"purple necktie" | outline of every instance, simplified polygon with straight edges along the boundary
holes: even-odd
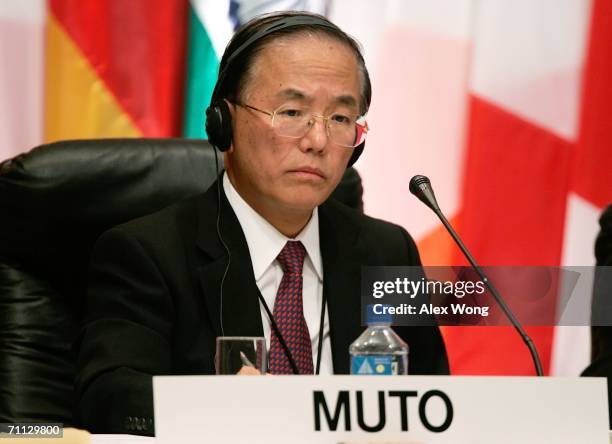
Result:
[[[303,283],[302,273],[306,250],[300,241],[288,241],[277,258],[283,270],[283,276],[275,299],[273,315],[281,334],[289,349],[300,374],[313,374],[312,344],[303,311],[302,291]],[[271,333],[269,365],[269,372],[273,374],[292,374],[293,370],[287,357],[273,329]]]

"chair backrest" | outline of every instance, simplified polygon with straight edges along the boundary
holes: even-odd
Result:
[[[217,178],[213,148],[205,141],[178,139],[107,139],[103,140],[67,141],[44,145],[0,164],[0,422],[35,421],[54,421],[72,425],[74,358],[71,346],[78,333],[89,258],[95,241],[100,234],[115,225],[156,211],[179,200],[205,191]],[[362,209],[361,179],[351,167],[333,196],[351,206]]]
[[[51,420],[70,424],[72,420],[72,392],[74,372],[71,344],[77,335],[89,256],[95,240],[102,232],[115,225],[155,211],[183,198],[202,192],[216,179],[214,152],[206,142],[184,140],[115,139],[110,140],[68,141],[44,145],[0,164],[0,356],[0,422],[31,420]]]

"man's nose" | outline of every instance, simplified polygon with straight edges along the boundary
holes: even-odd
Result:
[[[326,121],[322,116],[312,116],[311,120],[309,123],[307,131],[305,135],[300,142],[300,148],[304,151],[312,150],[318,152],[320,152],[324,150],[328,143],[328,135]]]

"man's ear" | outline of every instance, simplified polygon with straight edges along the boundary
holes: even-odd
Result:
[[[237,106],[232,102],[226,99],[223,99],[226,104],[231,117],[231,128],[232,136],[230,145],[225,154],[224,158],[227,163],[227,153],[233,153],[234,151],[234,126],[236,115],[236,110]]]
[[[236,106],[234,103],[226,99],[223,99],[223,100],[227,105],[227,106],[233,120],[235,118]]]

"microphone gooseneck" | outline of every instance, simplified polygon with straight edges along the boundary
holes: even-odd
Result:
[[[532,340],[523,328],[492,283],[478,265],[440,209],[436,200],[430,181],[426,176],[416,175],[410,181],[409,189],[411,193],[421,200],[426,205],[435,212],[464,255],[487,287],[502,310],[522,339],[528,348],[535,366],[536,374],[543,377],[541,362],[535,346]]]

